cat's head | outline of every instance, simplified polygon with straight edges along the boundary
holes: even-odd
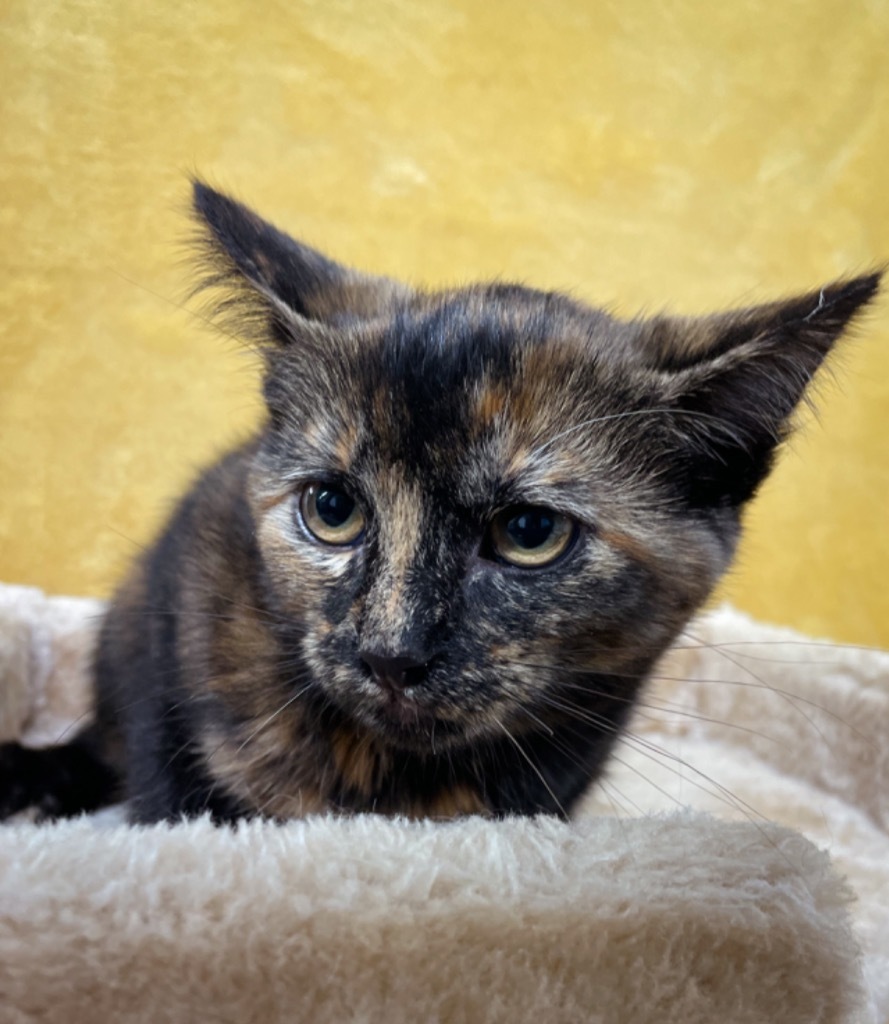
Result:
[[[497,284],[426,293],[347,269],[281,233],[235,201],[196,183],[194,201],[210,271],[205,283],[225,288],[221,310],[263,350],[269,419],[252,473],[249,497],[275,609],[297,634],[313,686],[349,716],[395,744],[416,750],[538,728],[581,709],[615,728],[646,670],[712,590],[735,550],[741,512],[767,473],[795,406],[836,339],[877,290],[879,274],[842,282],[788,301],[701,319],[619,320],[556,294]]]

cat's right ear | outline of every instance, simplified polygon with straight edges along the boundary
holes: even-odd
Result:
[[[357,319],[368,319],[381,314],[408,295],[408,289],[388,279],[362,274],[331,260],[315,250],[289,237],[239,202],[196,179],[193,183],[192,211],[198,226],[197,245],[202,271],[196,292],[211,290],[220,297],[213,303],[212,314],[229,329],[254,343],[286,345],[304,338],[306,334]]]

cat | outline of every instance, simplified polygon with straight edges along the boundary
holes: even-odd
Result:
[[[133,822],[146,823],[208,813],[221,824],[252,816],[285,819],[325,810],[443,818],[472,813],[568,816],[604,767],[655,662],[713,590],[736,548],[743,511],[769,470],[807,386],[838,338],[878,291],[879,272],[843,281],[789,300],[697,319],[661,316],[623,321],[560,294],[497,282],[428,293],[346,268],[282,233],[239,202],[195,180],[193,198],[205,288],[217,296],[213,315],[262,353],[267,420],[256,436],[203,473],[113,600],[104,621],[95,658],[97,722],[69,745],[39,752],[8,745],[0,751],[0,814],[33,804],[52,814],[71,814],[124,796]]]

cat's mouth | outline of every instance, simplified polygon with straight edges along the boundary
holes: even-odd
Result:
[[[383,737],[398,746],[414,749],[427,753],[439,745],[445,746],[465,737],[465,723],[456,720],[450,715],[445,716],[441,711],[418,702],[408,693],[381,693],[370,708],[366,707],[363,717]]]
[[[389,690],[381,693],[382,700],[378,702],[377,711],[384,719],[405,727],[418,726],[424,725],[429,726],[435,721],[435,714],[427,707],[422,706],[406,693]]]
[[[489,730],[490,724],[482,710],[463,705],[453,692],[454,687],[426,675],[419,681],[398,685],[392,681],[373,677],[370,672],[359,669],[348,674],[332,673],[338,685],[327,690],[328,697],[358,725],[393,747],[427,755],[464,745]]]

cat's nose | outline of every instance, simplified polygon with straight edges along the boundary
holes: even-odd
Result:
[[[421,657],[401,655],[383,655],[369,651],[362,651],[360,657],[370,670],[375,682],[386,690],[398,692],[421,681],[425,673],[426,659]]]

